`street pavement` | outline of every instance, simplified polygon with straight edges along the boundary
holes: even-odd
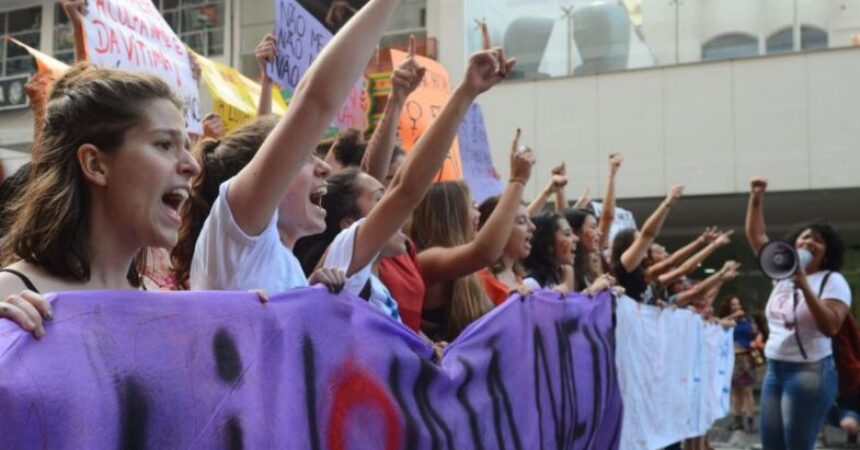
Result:
[[[758,431],[758,424],[756,424],[756,433],[747,433],[743,431],[729,431],[728,428],[732,421],[730,416],[717,422],[709,433],[709,443],[716,450],[758,450],[762,448]],[[828,450],[860,449],[860,445],[856,444],[846,445],[847,435],[840,429],[830,427],[826,427],[825,434],[827,444],[825,446],[820,440],[815,449]]]

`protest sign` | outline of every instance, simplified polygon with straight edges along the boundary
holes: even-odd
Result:
[[[731,380],[734,361],[732,330],[703,321],[700,315],[686,309],[662,308],[640,304],[628,297],[622,297],[617,302],[616,362],[624,407],[621,448],[648,450],[661,448],[687,438],[705,435],[715,421],[729,413]]]
[[[261,86],[243,75],[236,70],[195,54],[196,59],[201,69],[201,76],[213,99],[214,112],[221,116],[227,131],[232,131],[256,117],[261,90]],[[272,113],[281,115],[285,114],[286,106],[278,89],[272,87]]]
[[[150,0],[90,0],[87,13],[84,18],[84,24],[88,57],[91,62],[101,67],[116,68],[149,73],[159,76],[172,87],[184,99],[186,126],[189,132],[200,134],[202,129],[198,87],[191,70],[189,54],[185,46],[168,25]]]
[[[561,448],[616,449],[620,432],[621,407],[613,360],[612,299],[605,293],[593,299],[577,295],[562,299],[550,291],[513,298],[474,323],[448,346],[440,363],[432,362],[432,347],[414,333],[349,293],[335,296],[318,286],[275,295],[263,306],[256,295],[243,292],[74,292],[53,296],[54,321],[47,323],[47,335],[38,341],[9,321],[0,321],[0,434],[3,447],[67,449],[92,448],[275,448],[298,449],[496,449]]]
[[[362,76],[353,87],[343,107],[335,118],[334,125],[341,130],[348,128],[355,128],[363,131],[368,127],[368,117],[370,106],[370,100],[367,91],[367,80]]]
[[[609,233],[609,240],[610,246],[614,239],[615,235],[620,231],[627,228],[637,229],[637,225],[632,212],[623,208],[616,206],[615,209],[615,218],[611,225]],[[600,202],[591,201],[591,205],[597,217],[598,217],[602,214],[603,204]]]
[[[494,167],[481,109],[479,104],[474,103],[467,112],[459,128],[458,134],[460,147],[460,154],[464,179],[469,187],[474,201],[479,204],[489,197],[500,195],[503,190],[503,186]]]
[[[295,0],[277,0],[275,6],[275,35],[277,42],[277,57],[275,61],[267,66],[269,76],[280,86],[291,91],[295,90],[301,78],[331,38],[332,34],[300,4]]]
[[[323,49],[333,37],[332,33],[324,26],[296,0],[277,0],[275,6],[275,34],[277,41],[277,57],[274,62],[267,65],[267,72],[273,81],[290,94],[284,97],[290,97],[298,85],[300,80]],[[357,82],[347,98],[343,107],[332,124],[339,129],[356,128],[363,130],[367,127],[369,104],[366,82],[362,76]]]
[[[411,151],[418,139],[429,127],[432,122],[440,113],[450,97],[449,77],[446,69],[436,61],[422,56],[415,56],[416,62],[427,70],[420,86],[411,94],[405,103],[399,124],[398,132],[402,149]],[[456,137],[441,170],[437,176],[437,181],[463,180],[463,172],[458,141]],[[396,67],[403,63],[408,57],[408,53],[394,49],[390,49],[392,66]]]

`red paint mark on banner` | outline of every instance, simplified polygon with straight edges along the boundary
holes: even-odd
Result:
[[[345,434],[348,416],[351,412],[360,407],[374,407],[380,412],[385,426],[385,433],[382,441],[384,450],[394,450],[399,449],[402,435],[397,409],[389,397],[387,389],[352,360],[348,360],[335,373],[339,373],[338,380],[332,392],[333,405],[328,428],[328,449],[333,450],[346,450],[346,438]]]

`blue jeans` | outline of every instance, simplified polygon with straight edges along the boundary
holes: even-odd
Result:
[[[797,363],[773,360],[769,359],[767,371],[763,383],[760,403],[761,417],[761,438],[763,448],[769,450],[808,450],[813,449],[819,432],[824,422],[827,413],[835,401],[838,387],[838,376],[835,369],[833,358],[830,356],[820,361],[812,363]]]

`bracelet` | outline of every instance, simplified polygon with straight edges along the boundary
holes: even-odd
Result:
[[[510,179],[509,179],[508,183],[518,183],[524,186],[525,186],[526,183],[522,180],[518,178],[512,178]]]

